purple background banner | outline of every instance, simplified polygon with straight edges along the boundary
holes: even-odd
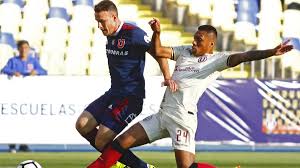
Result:
[[[296,142],[300,143],[300,83],[293,81],[282,81],[268,80],[262,81],[255,79],[251,79],[247,80],[218,80],[210,87],[206,91],[199,100],[198,107],[198,129],[196,135],[196,141],[226,141],[237,140],[245,142]]]

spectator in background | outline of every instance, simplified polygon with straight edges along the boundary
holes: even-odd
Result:
[[[24,40],[20,40],[17,45],[19,53],[19,55],[9,59],[8,63],[6,65],[1,71],[1,72],[10,76],[26,76],[43,75],[47,75],[47,71],[42,68],[38,60],[38,58],[30,56],[30,47],[28,41]],[[29,148],[26,144],[21,144],[19,147],[19,151],[27,152],[31,150]],[[17,144],[9,144],[9,151],[13,153],[17,152],[16,145]]]
[[[30,152],[30,150],[28,146],[29,145],[24,144],[20,144],[19,149],[19,151],[24,152]],[[9,152],[14,153],[16,153],[17,152],[16,145],[17,144],[9,144]]]
[[[29,56],[30,51],[30,47],[28,41],[24,40],[20,40],[17,45],[19,53],[19,55],[9,59],[8,63],[6,65],[1,71],[1,72],[10,76],[28,76],[43,75],[47,75],[47,71],[42,68],[37,58],[36,58]]]

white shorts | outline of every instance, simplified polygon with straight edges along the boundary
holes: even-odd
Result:
[[[151,143],[152,142],[156,140],[168,137],[171,137],[172,141],[172,145],[174,149],[179,150],[187,151],[192,153],[195,154],[195,136],[197,125],[197,115],[195,119],[195,116],[191,116],[192,121],[191,126],[185,126],[184,124],[180,124],[173,119],[166,115],[164,115],[162,111],[145,118],[144,120],[140,121],[140,123],[144,129]],[[196,124],[193,123],[196,119]],[[186,121],[187,124],[190,121]]]

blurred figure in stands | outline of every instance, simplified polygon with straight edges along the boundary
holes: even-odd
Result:
[[[29,145],[24,144],[21,144],[19,147],[19,151],[24,152],[30,152],[30,150],[28,146]],[[17,144],[9,144],[9,152],[14,153],[16,153],[17,152],[16,145]]]
[[[17,45],[19,53],[19,55],[9,59],[8,63],[6,65],[1,71],[1,72],[10,76],[28,76],[43,75],[47,75],[47,71],[42,68],[37,58],[35,57],[30,56],[30,47],[28,41],[24,40],[20,40]],[[30,151],[29,147],[25,144],[21,144],[19,147],[19,151],[26,152]],[[13,153],[17,153],[16,144],[9,144],[9,151]]]
[[[43,75],[47,75],[47,71],[42,68],[37,58],[29,56],[30,51],[30,47],[28,41],[24,40],[20,40],[17,45],[19,53],[19,55],[9,59],[8,63],[6,65],[1,71],[1,72],[10,76],[28,76]]]

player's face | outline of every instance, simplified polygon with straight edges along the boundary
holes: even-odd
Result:
[[[207,53],[212,53],[214,45],[214,42],[212,40],[211,34],[210,34],[205,31],[197,31],[194,35],[194,39],[192,45],[192,54],[195,56],[201,56]]]
[[[96,12],[95,15],[95,19],[98,23],[98,28],[102,31],[103,35],[108,36],[112,35],[117,29],[117,16],[113,13],[115,12],[106,11],[102,11],[100,12]]]
[[[20,56],[23,57],[25,57],[29,54],[30,48],[28,44],[25,43],[23,44],[18,48]]]

